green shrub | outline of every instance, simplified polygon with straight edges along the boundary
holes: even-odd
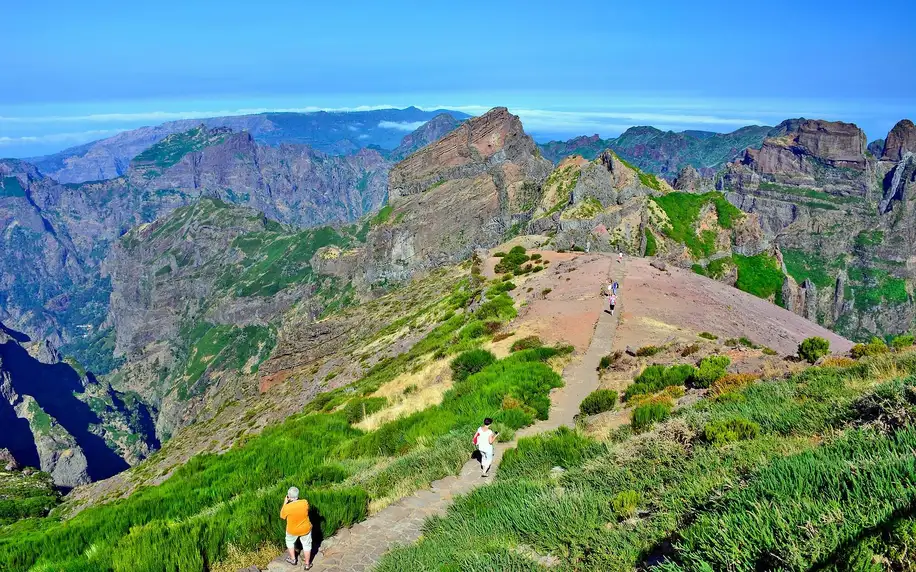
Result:
[[[515,352],[523,350],[535,348],[544,345],[538,336],[532,336],[528,336],[514,341],[510,349],[511,352]]]
[[[493,254],[494,258],[495,257],[501,258],[506,256],[506,253],[501,251]]]
[[[916,341],[913,334],[904,334],[894,337],[891,341],[890,346],[895,350],[899,351],[913,346]]]
[[[700,332],[699,337],[710,340],[717,340],[718,336],[708,332]]]
[[[623,398],[626,401],[630,401],[634,397],[642,395],[646,395],[652,393],[652,391],[648,385],[643,383],[634,382],[628,386],[625,390]]]
[[[867,344],[855,344],[851,350],[852,357],[858,359],[863,357],[884,354],[889,352],[889,349],[883,340],[874,336]]]
[[[683,385],[693,374],[696,369],[692,366],[683,364],[668,367],[661,365],[651,365],[644,369],[631,385],[627,387],[624,396],[625,400],[629,400],[635,396],[655,393],[669,387]]]
[[[636,352],[636,356],[643,357],[650,357],[655,355],[661,352],[664,348],[656,346],[650,345],[639,348]]]
[[[700,347],[698,344],[690,344],[683,349],[680,354],[683,357],[687,357],[699,351]]]
[[[829,354],[830,348],[829,340],[819,337],[809,337],[801,342],[798,347],[798,356],[812,364],[822,357]]]
[[[707,424],[704,429],[704,433],[706,440],[716,445],[722,445],[731,442],[756,438],[760,432],[760,426],[756,423],[740,417],[717,421]]]
[[[593,415],[612,410],[616,403],[618,396],[615,391],[607,389],[598,389],[589,394],[580,404],[580,413],[587,415]]]
[[[371,397],[369,398],[359,398],[351,399],[344,408],[343,411],[348,423],[353,424],[360,422],[366,417],[384,408],[387,404],[387,400],[383,397]]]
[[[765,346],[763,347],[762,348],[762,354],[770,356],[774,356],[779,355],[777,351]]]
[[[500,274],[507,273],[511,273],[518,274],[519,267],[530,260],[524,248],[520,246],[516,246],[503,256],[499,262],[495,266],[495,272]]]
[[[547,296],[551,291],[552,293],[552,288],[546,288],[541,291],[541,295],[543,296]]]
[[[473,320],[466,324],[459,332],[459,338],[466,341],[482,337],[487,334],[485,324],[480,320]]]
[[[730,364],[730,360],[727,356],[713,355],[702,359],[688,380],[694,387],[701,388],[708,388],[715,382],[726,375],[726,367]]]
[[[630,490],[626,490],[618,493],[611,498],[611,508],[615,515],[620,519],[624,519],[629,518],[635,515],[638,506],[641,501],[641,496],[638,491]]]
[[[475,317],[480,320],[495,319],[509,320],[513,318],[517,315],[512,298],[505,293],[501,293],[486,302],[479,307],[475,313]]]
[[[453,381],[458,382],[464,381],[471,375],[480,371],[487,366],[496,362],[496,358],[494,354],[486,350],[480,349],[474,349],[459,354],[451,363],[451,367],[453,375]]]
[[[635,383],[642,384],[650,388],[661,389],[664,385],[665,374],[666,366],[658,364],[646,367],[634,380]]]
[[[639,406],[634,409],[632,415],[632,426],[635,431],[640,432],[644,431],[650,428],[657,422],[663,421],[669,417],[674,406],[669,402],[651,402]]]
[[[743,346],[753,349],[759,349],[758,345],[747,337],[742,336],[738,339],[738,343]]]
[[[535,261],[540,260],[542,257],[542,255],[538,253],[534,253],[530,255],[530,260]]]
[[[619,360],[622,356],[622,351],[616,351],[615,353],[606,355],[601,358],[599,362],[598,370],[602,370],[608,368]]]

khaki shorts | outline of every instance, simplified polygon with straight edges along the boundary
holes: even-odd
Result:
[[[295,547],[296,539],[300,540],[302,547],[302,552],[310,552],[312,547],[311,532],[307,533],[309,534],[299,536],[293,535],[286,533],[286,546],[291,549]]]

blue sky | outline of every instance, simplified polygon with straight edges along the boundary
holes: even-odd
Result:
[[[856,122],[873,138],[882,137],[899,118],[916,116],[916,54],[904,23],[916,21],[916,1],[888,0],[872,7],[845,0],[772,1],[756,6],[729,1],[583,2],[427,2],[194,1],[125,2],[36,0],[4,6],[4,29],[0,43],[0,156],[26,156],[49,152],[131,128],[175,119],[274,109],[353,108],[387,106],[451,107],[474,113],[502,104],[521,115],[527,129],[541,139],[596,133],[612,137],[631,125],[648,124],[663,128],[728,131],[749,123],[774,124],[787,117],[805,116]]]

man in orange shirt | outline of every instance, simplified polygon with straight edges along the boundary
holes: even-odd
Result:
[[[297,539],[301,542],[305,570],[311,569],[311,532],[312,526],[309,519],[309,505],[307,501],[299,498],[299,489],[291,486],[280,510],[280,517],[287,521],[286,528],[286,544],[289,554],[285,561],[292,565],[297,564],[295,546]]]

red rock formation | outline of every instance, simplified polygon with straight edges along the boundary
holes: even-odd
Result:
[[[906,152],[911,152],[916,153],[916,126],[910,119],[904,119],[897,123],[887,136],[882,160],[895,161],[900,161]]]

